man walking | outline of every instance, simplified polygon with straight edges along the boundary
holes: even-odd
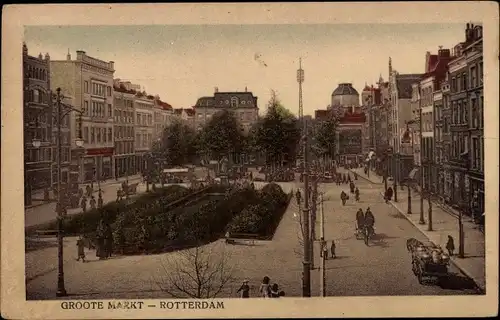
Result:
[[[331,251],[332,257],[334,260],[336,257],[335,248],[336,250],[336,245],[334,240],[332,240],[331,249],[330,247]]]

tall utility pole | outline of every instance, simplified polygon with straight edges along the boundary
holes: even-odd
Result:
[[[303,240],[304,246],[303,269],[303,297],[311,297],[311,269],[310,242],[309,209],[309,175],[308,152],[307,123],[303,115],[302,86],[303,81],[304,83],[304,71],[301,65],[301,58],[299,58],[299,68],[297,71],[297,81],[299,84],[299,117],[302,121],[303,129],[303,165],[304,187],[304,204],[302,220],[304,224]]]
[[[326,295],[326,288],[325,281],[326,283],[325,264],[325,254],[328,254],[324,252],[323,248],[319,249],[323,251],[320,255],[321,259],[320,268],[321,273],[320,282],[320,295],[323,297],[327,296]],[[324,214],[323,201],[324,201],[323,197],[323,193],[321,193],[320,196],[320,220],[321,226],[320,231],[321,239],[324,239],[325,235],[324,234]]]
[[[310,218],[310,226],[311,230],[310,235],[311,240],[310,243],[311,247],[310,251],[311,263],[311,269],[315,270],[314,269],[314,241],[317,240],[316,233],[316,222],[317,212],[318,190],[318,176],[314,174],[311,178],[313,179],[312,184],[312,194],[311,196],[312,200]]]
[[[57,234],[58,246],[58,268],[57,287],[56,296],[59,297],[65,296],[67,295],[65,287],[64,275],[63,252],[63,227],[62,204],[61,168],[62,164],[62,143],[61,124],[63,116],[62,117],[61,96],[61,89],[57,87],[57,158],[57,214],[58,230]]]
[[[299,58],[299,68],[297,71],[297,81],[299,84],[299,110],[298,112],[299,120],[303,120],[303,110],[302,91],[302,84],[304,81],[304,71],[302,68],[301,62],[301,58]],[[305,125],[303,122],[304,127],[305,129]]]

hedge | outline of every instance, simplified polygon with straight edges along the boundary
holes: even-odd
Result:
[[[255,191],[255,195],[257,196],[257,201],[245,207],[238,215],[234,216],[227,229],[231,233],[241,233],[254,234],[256,237],[269,239],[273,235],[286,209],[291,198],[291,196],[284,193],[280,186],[274,183],[269,183],[259,192]]]
[[[101,218],[103,218],[109,223],[113,223],[117,218],[119,214],[126,213],[124,221],[131,221],[131,212],[138,212],[148,215],[155,215],[159,213],[162,207],[184,198],[193,192],[192,190],[178,185],[174,185],[161,188],[157,188],[155,192],[141,194],[130,200],[123,200],[120,202],[111,202],[106,204],[101,208],[90,210],[89,211],[67,216],[63,221],[63,230],[66,235],[85,234],[93,234],[95,231]],[[52,230],[57,229],[57,221],[53,221],[38,229]]]

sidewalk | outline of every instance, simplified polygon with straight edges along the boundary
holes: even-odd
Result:
[[[25,208],[25,227],[30,227],[46,223],[56,219],[56,202],[44,203],[43,205]],[[103,192],[103,200],[105,204],[116,200],[116,192],[121,186],[121,180],[110,180],[105,184],[101,184],[101,188]],[[83,209],[79,208],[75,208],[73,209],[68,209],[66,214],[71,215],[80,213]],[[146,191],[146,184],[140,183],[137,189],[137,195]],[[134,183],[140,181],[137,179],[132,179],[129,176],[129,182]]]
[[[52,191],[49,191],[50,200],[48,201],[43,200],[44,198],[44,190],[37,190],[32,193],[32,204],[24,207],[27,209],[49,204],[56,201]],[[100,182],[101,188],[105,187],[112,184],[121,183],[127,179],[126,177],[122,177],[117,179],[110,179]],[[143,178],[138,174],[136,175],[132,175],[128,177],[129,182],[135,182]],[[90,183],[83,183],[78,186],[84,190],[86,185],[90,185]],[[94,193],[98,193],[97,182],[94,182]]]
[[[420,194],[412,191],[411,196],[411,203],[412,215],[407,214],[408,208],[408,192],[406,187],[404,191],[398,190],[398,202],[390,201],[391,205],[402,215],[426,236],[431,242],[444,248],[450,234],[455,241],[455,254],[457,254],[459,243],[458,220],[453,214],[444,210],[436,203],[432,202],[432,220],[433,231],[427,231],[428,226],[429,204],[426,198],[423,205],[425,225],[419,224],[420,216]],[[485,256],[485,236],[477,227],[474,223],[464,219],[464,248],[465,258],[462,259],[455,256],[451,258],[452,263],[456,265],[461,271],[474,281],[481,290],[486,291]],[[356,170],[358,176],[373,183],[372,179],[377,181],[379,177],[374,174],[369,178],[360,170]]]

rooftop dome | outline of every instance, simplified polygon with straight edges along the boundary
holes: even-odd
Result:
[[[340,83],[337,88],[333,91],[332,96],[349,95],[358,95],[359,97],[359,93],[353,88],[352,83]]]

